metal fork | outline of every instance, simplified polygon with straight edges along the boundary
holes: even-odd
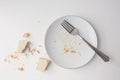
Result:
[[[80,35],[80,34],[79,30],[69,23],[68,21],[64,20],[63,21],[61,24],[70,34],[75,35],[76,35],[80,36],[80,38],[90,46],[102,59],[106,62],[108,62],[110,58],[105,54],[99,50],[91,44]]]

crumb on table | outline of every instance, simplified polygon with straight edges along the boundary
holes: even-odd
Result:
[[[18,67],[19,72],[20,71],[23,71],[25,69],[22,67]]]
[[[14,53],[9,56],[14,59],[18,58],[19,54],[18,53]]]
[[[27,32],[23,34],[23,37],[26,38],[30,36],[30,33]]]
[[[45,58],[40,58],[37,65],[36,69],[39,71],[45,71],[47,68],[50,62],[51,61]]]
[[[26,40],[19,40],[17,52],[22,53],[26,50],[28,45],[29,45],[30,42]]]

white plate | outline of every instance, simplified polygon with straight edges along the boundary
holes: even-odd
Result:
[[[78,28],[83,37],[87,40],[93,45],[96,47],[97,47],[97,39],[96,34],[94,30],[90,24],[86,21],[78,16],[67,16],[60,18],[53,22],[48,29],[46,35],[45,40],[45,44],[47,52],[50,58],[58,65],[65,68],[77,68],[82,66],[88,63],[94,56],[95,52],[83,41],[78,37],[80,36],[74,36],[70,34],[60,25],[61,23],[64,19],[71,23],[74,27]],[[71,53],[71,46],[76,52],[77,53]],[[68,48],[69,52],[64,52],[64,48]]]

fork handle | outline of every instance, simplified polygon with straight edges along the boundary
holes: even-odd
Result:
[[[93,50],[106,62],[108,62],[110,58],[105,54],[95,47],[88,42],[88,41],[81,37]]]

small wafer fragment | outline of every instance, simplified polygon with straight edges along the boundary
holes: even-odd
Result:
[[[45,71],[47,68],[50,62],[48,59],[44,58],[40,58],[37,65],[36,69],[39,71]]]
[[[25,69],[22,67],[18,67],[19,72],[20,71],[23,71]]]
[[[71,47],[70,50],[71,53],[76,53],[76,50],[75,49]]]
[[[14,53],[9,56],[14,59],[18,58],[19,54],[18,53]]]
[[[23,34],[23,37],[26,38],[30,36],[30,33],[27,32]]]
[[[64,51],[63,49],[64,53],[70,52],[68,51],[70,50],[66,47],[64,47]]]
[[[25,51],[27,44],[28,46],[29,41],[25,40],[19,40],[17,52],[18,50],[18,53],[23,53]]]

